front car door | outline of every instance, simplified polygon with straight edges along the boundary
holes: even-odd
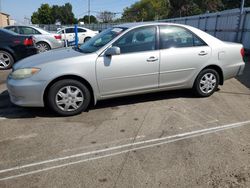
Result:
[[[178,26],[160,26],[160,54],[161,58],[160,65],[160,84],[159,82],[160,87],[185,87],[188,83],[193,77],[197,70],[199,70],[206,61],[208,61],[211,56],[211,48],[203,41],[197,36],[188,30],[182,27]]]
[[[70,43],[71,42],[75,40],[75,33],[74,28],[67,28],[65,29],[66,35],[66,41],[67,39]]]
[[[125,34],[112,45],[120,48],[122,54],[109,57],[102,55],[98,58],[96,63],[97,77],[100,93],[102,97],[107,97],[111,95],[121,95],[133,92],[137,92],[149,89],[153,89],[158,87],[159,69],[159,51],[156,44],[157,34],[157,27],[152,26],[143,27],[134,29],[130,31]]]
[[[82,28],[78,28],[78,33],[79,43],[84,43],[84,42],[86,35],[86,30]]]

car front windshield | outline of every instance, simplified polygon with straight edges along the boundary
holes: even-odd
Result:
[[[79,48],[80,51],[84,53],[91,53],[95,52],[107,44],[116,37],[125,31],[127,28],[118,27],[114,27],[105,30],[94,37],[86,42],[82,45]]]

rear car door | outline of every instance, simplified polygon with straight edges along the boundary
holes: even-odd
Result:
[[[185,28],[178,26],[160,26],[160,58],[161,56],[160,65],[160,79],[159,87],[166,87],[185,86],[188,82],[193,77],[196,72],[204,63],[210,59],[211,55],[211,48],[201,39],[193,33]]]
[[[156,88],[158,87],[159,69],[159,51],[156,44],[157,34],[157,28],[154,26],[146,26],[148,27],[143,27],[132,30],[125,34],[112,45],[120,48],[122,54],[109,57],[102,55],[98,58],[96,63],[97,77],[100,92],[102,96],[117,95],[125,93],[137,92],[143,90]]]

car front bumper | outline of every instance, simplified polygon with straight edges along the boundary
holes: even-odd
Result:
[[[26,79],[20,80],[16,80],[9,78],[7,80],[7,86],[11,102],[15,104],[16,105],[26,107],[44,107],[43,95],[45,86],[45,82],[43,81],[34,81],[28,78]]]

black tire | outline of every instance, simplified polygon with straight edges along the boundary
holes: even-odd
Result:
[[[13,64],[14,64],[14,59],[12,55],[8,52],[3,50],[0,50],[0,70],[6,70],[12,68]]]
[[[37,48],[39,53],[41,53],[51,50],[51,48],[49,44],[45,42],[38,42],[36,45]]]
[[[66,80],[61,80],[53,84],[49,89],[49,90],[47,98],[48,99],[47,101],[50,108],[59,115],[62,116],[71,116],[79,114],[84,111],[88,108],[91,100],[91,95],[89,90],[85,85],[80,82],[76,80],[68,79],[64,79]],[[66,111],[66,106],[65,104],[61,104],[63,105],[59,107],[57,100],[60,96],[58,93],[59,91],[63,91],[64,88],[67,87],[67,86],[79,89],[81,95],[83,95],[83,103],[82,101],[79,105],[79,108],[72,110],[73,107],[72,105],[71,108],[68,109],[72,111]],[[66,100],[62,99],[62,101],[67,101],[69,104],[69,101],[67,100],[73,100],[72,98],[70,99],[67,98]],[[65,108],[64,110],[60,108]],[[65,105],[64,107],[62,106]]]
[[[208,97],[212,95],[218,88],[219,82],[220,84],[220,79],[219,75],[217,71],[213,69],[205,69],[200,72],[195,81],[193,88],[194,93],[199,97]],[[209,80],[206,86],[204,82],[203,84],[206,75],[210,75],[214,77],[215,78],[213,82]],[[209,92],[203,91],[207,89],[202,90],[202,86],[204,86],[206,88],[210,88]],[[212,80],[212,77],[211,78]],[[214,82],[216,83],[213,83]],[[206,87],[207,86],[209,87]]]
[[[84,43],[91,39],[91,37],[87,37],[84,39]]]

